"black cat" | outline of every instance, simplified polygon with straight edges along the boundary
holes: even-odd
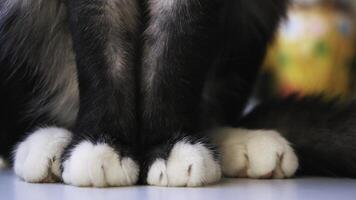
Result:
[[[272,37],[280,19],[285,13],[287,0],[96,0],[2,0],[0,4],[0,133],[0,153],[7,158],[15,144],[20,141],[14,151],[14,170],[17,175],[28,182],[48,182],[62,180],[67,184],[99,187],[129,185],[140,183],[164,186],[198,186],[218,181],[223,174],[236,177],[269,178],[281,178],[293,176],[298,166],[298,159],[287,141],[276,131],[252,131],[232,128],[214,129],[212,138],[205,132],[218,127],[236,125],[253,87],[268,44]],[[248,128],[274,128],[284,133],[277,127],[259,127],[257,122],[255,127],[251,123]],[[221,167],[218,149],[222,155]]]

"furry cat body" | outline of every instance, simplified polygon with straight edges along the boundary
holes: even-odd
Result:
[[[287,1],[283,0],[260,1],[256,0],[206,0],[202,1],[182,0],[67,0],[1,0],[0,5],[0,90],[2,97],[0,101],[1,154],[8,157],[15,144],[24,139],[15,147],[14,168],[17,175],[29,182],[43,182],[60,178],[66,183],[81,186],[108,186],[131,185],[139,181],[153,185],[178,186],[197,186],[217,181],[222,176],[216,150],[203,131],[219,126],[232,126],[240,116],[252,89],[268,43],[271,39],[280,19],[285,13]],[[288,147],[282,154],[290,155],[292,166],[288,168],[280,167],[286,174],[280,173],[274,177],[292,176],[297,166],[292,150]],[[43,169],[34,174],[27,170],[32,166],[31,155],[41,161]],[[269,133],[279,145],[289,146],[278,134]],[[250,173],[251,177],[260,177],[270,173],[271,169]],[[48,156],[40,152],[49,146],[54,148],[47,150]]]

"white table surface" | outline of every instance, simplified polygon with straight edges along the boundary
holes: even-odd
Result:
[[[103,189],[87,188],[80,188],[59,184],[31,184],[20,181],[10,170],[0,171],[0,200],[91,200],[154,200],[240,200],[335,200],[356,200],[356,180],[346,179],[316,178],[301,178],[286,180],[257,180],[235,179],[225,179],[219,184],[202,188],[167,188],[143,186],[139,186]]]

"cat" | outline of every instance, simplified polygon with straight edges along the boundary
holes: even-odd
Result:
[[[75,186],[100,187],[125,186],[137,184],[145,184],[161,186],[200,186],[218,182],[222,176],[261,178],[291,178],[297,171],[299,164],[297,155],[289,142],[296,142],[277,126],[259,126],[260,119],[256,119],[256,124],[249,123],[248,117],[241,119],[243,111],[254,85],[269,42],[273,39],[275,30],[287,10],[288,0],[282,0],[127,0],[0,0],[0,155],[9,159],[13,148],[13,167],[16,175],[28,182],[51,182],[60,181]],[[257,130],[240,129],[238,126]]]

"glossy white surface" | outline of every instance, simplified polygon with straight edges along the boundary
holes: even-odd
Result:
[[[312,178],[302,178],[287,180],[262,180],[226,179],[220,184],[202,188],[170,188],[150,187],[144,186],[102,189],[84,188],[79,188],[58,184],[29,184],[21,181],[13,175],[12,171],[0,171],[0,199],[3,200],[90,200],[120,200],[195,200],[240,200],[335,200],[356,200],[356,180],[346,179]]]

